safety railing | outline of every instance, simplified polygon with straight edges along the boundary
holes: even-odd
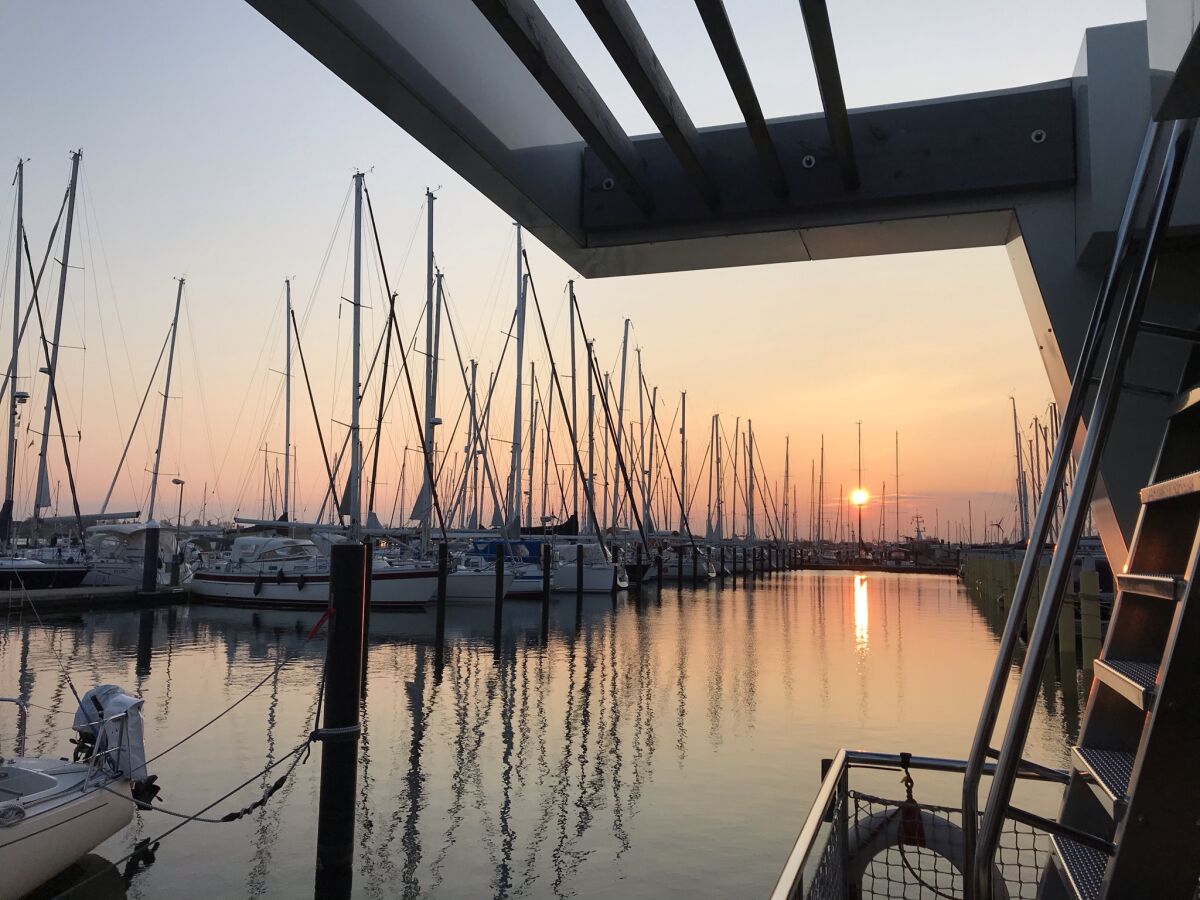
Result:
[[[844,750],[824,762],[821,786],[772,893],[772,900],[841,900],[847,898],[930,896],[961,898],[965,893],[964,879],[971,867],[966,863],[962,810],[956,807],[918,802],[912,797],[912,772],[965,773],[966,760]],[[1033,899],[1050,851],[1050,834],[1068,830],[1056,823],[1014,808],[1005,824],[992,875],[996,897]],[[855,788],[850,776],[853,769],[903,772],[907,795],[902,799],[887,798]],[[1066,784],[1068,773],[1025,762],[1017,777],[1059,785]],[[989,775],[995,767],[989,763],[983,768]]]

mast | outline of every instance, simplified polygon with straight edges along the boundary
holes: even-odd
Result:
[[[657,403],[657,385],[651,390],[651,402],[650,417],[651,421],[650,438],[649,467],[646,474],[647,478],[647,489],[645,500],[646,515],[644,517],[644,527],[648,533],[653,531],[652,517],[654,486],[653,473],[657,472],[656,465],[656,443],[657,421],[656,417]]]
[[[436,377],[436,330],[438,326],[439,312],[437,308],[438,294],[440,290],[440,273],[436,273],[434,262],[434,209],[436,197],[427,186],[426,193],[427,228],[425,328],[425,395],[423,453],[427,464],[423,466],[422,485],[413,513],[421,528],[421,546],[423,551],[428,551],[433,490],[432,480],[434,444]]]
[[[785,437],[785,460],[783,486],[783,522],[782,526],[783,534],[783,540],[786,544],[789,538],[790,528],[789,484],[790,474],[790,435]]]
[[[642,503],[642,517],[643,523],[649,522],[648,479],[646,452],[646,430],[644,396],[644,383],[641,347],[635,350],[637,357],[637,375],[638,415],[640,427],[640,437],[638,446],[639,458],[639,481]]]
[[[178,328],[178,323],[181,300],[185,279],[181,277],[178,281],[174,313],[171,329],[171,339],[163,391],[163,401],[160,418],[160,423],[151,481],[146,521],[153,521],[158,478],[160,473],[161,455],[172,376],[174,354]]]
[[[624,319],[621,359],[621,369],[617,402],[618,409],[617,413],[616,440],[619,442],[623,440],[624,425],[623,420],[624,415],[628,341],[630,326],[630,318]],[[611,503],[611,519],[615,528],[618,510],[620,483],[619,479],[614,479]]]
[[[1015,401],[1015,397],[1010,397],[1012,405],[1015,448],[1017,507],[1020,540],[1024,544],[1028,539],[1028,506],[1022,458],[1019,423]]]
[[[568,281],[569,301],[568,305],[569,309],[570,357],[572,393],[571,398],[571,432],[578,441],[579,429],[578,424],[577,395],[576,340],[574,279]],[[579,475],[578,466],[572,466],[572,493],[571,497],[572,509],[578,523],[579,517]]]
[[[9,430],[8,434],[4,502],[0,514],[0,541],[6,544],[10,543],[12,532],[16,456],[18,425],[18,405],[16,385],[17,360],[19,349],[20,309],[22,278],[23,196],[23,181],[24,159],[18,160],[15,178],[17,189],[15,267],[13,313],[12,357],[8,373],[9,393]]]
[[[592,358],[593,354],[593,342],[587,342],[588,361],[587,370],[587,404],[588,426],[588,454],[587,481],[585,497],[589,505],[589,511],[588,522],[594,525],[596,521],[596,514],[594,509],[595,485],[595,475],[594,430],[595,416],[594,405],[595,401]]]
[[[732,536],[736,537],[737,528],[736,525],[736,517],[738,493],[738,463],[740,432],[740,417],[735,419],[735,433],[733,445],[733,458],[732,469],[733,491],[733,500],[731,514],[731,532]]]
[[[900,489],[899,466],[899,451],[898,430],[895,435],[895,526],[896,530],[895,539],[898,544],[900,541]]]
[[[746,448],[747,510],[747,537],[752,540],[756,538],[755,527],[755,488],[754,443],[752,421],[748,419],[747,426]]]
[[[532,360],[530,364],[531,378],[529,389],[531,414],[530,419],[529,442],[528,488],[526,513],[526,524],[530,527],[534,526],[533,508],[537,421],[537,401],[535,397],[536,378],[535,369],[535,364]]]
[[[470,359],[471,373],[470,396],[471,428],[471,459],[472,473],[471,478],[472,504],[472,511],[468,525],[470,530],[478,530],[480,509],[479,498],[479,463],[482,450],[477,418],[477,373],[478,363],[477,359]]]
[[[818,487],[817,530],[816,539],[819,545],[823,539],[824,515],[824,436],[821,434],[820,453],[820,475]]]
[[[857,421],[857,483],[856,488],[861,490],[863,486],[862,473],[861,434],[861,421]],[[860,547],[863,545],[862,530],[862,503],[857,503],[858,510],[857,535],[857,541]]]
[[[715,534],[716,540],[724,540],[724,535],[723,506],[724,507],[722,462],[721,451],[721,434],[719,414],[714,416],[714,435],[716,478],[716,513]]]
[[[40,510],[51,505],[51,500],[48,476],[48,448],[51,415],[55,401],[55,386],[62,320],[73,227],[73,220],[79,168],[82,150],[72,153],[72,164],[68,195],[68,202],[55,321],[51,357],[48,368],[48,385],[39,453],[39,465],[36,494],[33,513],[36,522]]]
[[[706,506],[706,539],[712,539],[714,534],[713,517],[715,454],[714,450],[716,429],[716,415],[714,414],[710,421],[710,443],[708,455],[709,461]]]
[[[360,439],[360,384],[361,292],[361,242],[363,175],[360,171],[354,175],[355,204],[354,211],[352,323],[352,396],[350,428],[350,462],[346,494],[348,501],[345,508],[349,518],[349,531],[352,539],[358,539],[361,529],[361,487],[362,451]]]
[[[291,445],[291,406],[292,360],[291,321],[292,307],[290,278],[285,280],[286,310],[285,335],[285,414],[284,418],[285,428],[284,473],[282,495],[282,519],[287,522],[291,520],[290,503]]]
[[[520,491],[522,480],[521,450],[522,434],[522,391],[525,314],[525,278],[523,268],[523,248],[521,227],[518,223],[516,234],[517,259],[516,264],[517,286],[517,306],[515,328],[515,377],[513,435],[507,521],[505,525],[510,528],[514,523],[519,529],[520,511]]]
[[[688,492],[688,485],[686,469],[687,460],[686,409],[686,391],[682,391],[681,396],[681,426],[680,433],[681,437],[680,456],[681,460],[680,469],[680,521],[679,530],[681,534],[687,531],[686,500]]]

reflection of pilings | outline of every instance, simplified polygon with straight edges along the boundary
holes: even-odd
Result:
[[[138,640],[136,650],[136,666],[135,670],[138,681],[138,694],[141,694],[141,680],[151,673],[151,667],[155,618],[155,613],[153,609],[144,609],[139,616],[139,623]]]
[[[405,684],[411,725],[411,738],[409,752],[409,767],[405,779],[408,806],[401,843],[404,861],[402,872],[403,896],[408,899],[420,895],[420,883],[416,874],[421,858],[422,851],[419,827],[420,815],[424,805],[424,776],[422,770],[422,756],[426,722],[425,698],[426,668],[424,645],[418,645],[415,650],[415,656],[413,680]]]
[[[502,793],[499,817],[501,836],[501,851],[492,885],[492,892],[495,898],[506,898],[510,894],[512,878],[512,860],[515,837],[511,822],[514,730],[513,723],[515,687],[513,683],[515,672],[515,647],[512,655],[504,654],[501,664],[501,738],[503,749],[501,761],[501,773]]]

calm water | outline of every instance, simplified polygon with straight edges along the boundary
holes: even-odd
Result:
[[[356,896],[760,897],[772,885],[819,783],[819,760],[840,746],[960,757],[965,755],[996,646],[995,632],[953,578],[873,574],[861,582],[844,573],[790,573],[745,588],[669,589],[644,599],[588,597],[578,618],[573,596],[555,600],[548,639],[542,638],[538,603],[509,602],[500,646],[493,644],[491,608],[451,608],[443,666],[435,666],[433,612],[373,616],[360,771]],[[191,813],[297,745],[309,731],[324,652],[324,637],[304,642],[315,615],[192,606],[147,611],[103,612],[45,621],[10,616],[0,628],[0,693],[31,699],[28,752],[66,756],[73,702],[56,660],[61,655],[80,690],[110,681],[144,697],[149,756],[223,709],[269,673],[283,653],[295,657],[257,693],[211,728],[155,763],[166,806]],[[133,881],[130,897],[311,897],[320,749],[267,807],[234,824],[190,824],[163,842],[155,865]],[[1042,762],[1063,764],[1079,713],[1075,691],[1047,682],[1026,755]],[[141,837],[160,834],[177,821],[147,813],[98,851],[116,861]],[[6,753],[14,747],[15,715],[1,708],[0,740]],[[256,799],[256,785],[216,807],[220,815]]]

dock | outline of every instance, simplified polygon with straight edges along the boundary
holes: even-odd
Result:
[[[0,591],[0,607],[9,613],[34,607],[41,612],[100,607],[117,607],[146,606],[184,602],[187,598],[187,592],[183,587],[166,588],[150,592],[144,592],[131,586],[94,586],[90,587],[54,588],[23,591]]]

